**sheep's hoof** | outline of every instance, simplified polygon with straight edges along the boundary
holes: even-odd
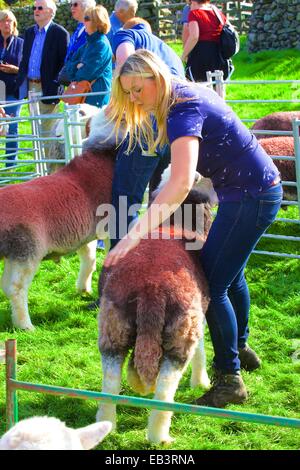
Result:
[[[173,438],[169,435],[158,437],[160,436],[154,436],[152,437],[148,435],[148,441],[152,443],[153,444],[157,444],[168,446],[166,445],[170,445],[176,440]]]
[[[92,288],[83,287],[77,286],[76,289],[79,294],[84,295],[91,295],[93,293]]]
[[[166,437],[161,440],[161,444],[164,445],[170,445],[176,440],[170,436],[168,436]]]
[[[198,376],[194,376],[192,375],[190,383],[191,388],[195,388],[199,386],[205,389],[209,389],[211,385],[210,380],[208,376],[206,371]]]
[[[30,323],[31,324],[22,325],[14,324],[14,327],[20,329],[24,330],[25,331],[31,331],[31,332],[35,331],[35,327]]]

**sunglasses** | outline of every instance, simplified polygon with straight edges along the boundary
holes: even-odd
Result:
[[[76,7],[80,5],[79,4],[78,2],[73,2],[75,3],[71,3],[70,5],[71,9],[72,7]]]
[[[90,16],[84,16],[84,21],[91,21],[91,20]]]
[[[32,9],[34,11],[38,10],[41,11],[44,9],[43,6],[33,6]]]

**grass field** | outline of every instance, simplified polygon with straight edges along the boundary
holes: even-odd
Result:
[[[75,283],[79,264],[75,254],[62,259],[60,265],[47,260],[43,263],[31,286],[29,300],[32,321],[36,327],[35,332],[30,333],[14,330],[11,325],[9,305],[4,295],[0,292],[0,341],[10,338],[18,338],[18,379],[26,381],[99,391],[101,387],[101,367],[97,344],[97,312],[86,311],[86,305],[92,299],[75,294]],[[251,294],[250,343],[259,353],[263,362],[262,368],[253,373],[242,372],[249,393],[249,400],[244,404],[229,407],[233,410],[300,418],[300,275],[299,260],[252,255],[247,268],[247,277]],[[245,423],[181,414],[173,418],[171,434],[176,439],[169,449],[270,450],[299,450],[300,430]],[[46,414],[58,417],[74,428],[94,422],[97,406],[96,402],[24,392],[19,392],[19,418]],[[232,79],[300,79],[300,52],[292,50],[263,52],[250,55],[243,49],[235,58],[236,71]],[[124,449],[161,449],[146,443],[145,436],[148,413],[146,409],[118,407],[118,431],[108,436],[98,448],[115,450]],[[298,90],[289,85],[253,86],[229,85],[227,92],[227,99],[263,98],[290,99]],[[279,109],[299,109],[299,105],[283,105],[278,106],[259,104],[233,106],[241,117],[256,118]],[[176,402],[191,403],[203,392],[199,389],[193,390],[189,388],[190,368],[181,382],[176,395]],[[0,366],[0,436],[5,428],[5,368]],[[295,242],[272,242],[265,240],[259,245],[263,248],[300,253]],[[299,228],[277,223],[272,229],[278,233],[299,234]],[[206,331],[206,347],[209,366],[212,358],[212,349],[208,333]],[[122,394],[133,395],[124,378],[122,388]],[[297,209],[291,207],[283,216],[298,217]],[[100,252],[97,263],[97,272],[101,270],[103,256]],[[96,296],[97,275],[94,279],[94,291]],[[179,51],[181,46],[177,44],[175,48]],[[0,272],[4,266],[0,262]]]

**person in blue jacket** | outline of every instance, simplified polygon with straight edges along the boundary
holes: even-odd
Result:
[[[143,197],[148,183],[157,172],[160,175],[163,168],[167,166],[169,162],[169,147],[166,146],[154,154],[145,154],[139,145],[136,145],[133,151],[128,156],[126,149],[129,142],[124,142],[118,153],[117,162],[113,182],[112,202],[118,214],[120,210],[120,197],[127,196],[127,209],[133,205],[137,206],[142,204]],[[144,49],[155,53],[167,66],[171,74],[179,77],[184,78],[184,69],[181,61],[177,54],[163,41],[152,33],[150,24],[144,19],[139,17],[135,17],[126,22],[121,29],[114,35],[112,49],[116,59],[116,69],[117,71],[132,53],[139,49]],[[137,211],[127,216],[127,223],[122,222],[122,226],[127,227],[139,216]],[[111,247],[114,247],[122,236],[118,226],[115,236],[111,238]],[[150,184],[150,190],[154,189],[155,184]],[[121,213],[125,214],[124,207]],[[117,221],[121,218],[117,216]]]
[[[66,63],[80,47],[86,43],[86,38],[87,34],[83,23],[83,19],[85,14],[85,10],[88,8],[95,8],[96,4],[95,0],[77,0],[70,3],[70,7],[72,16],[78,23],[78,24],[74,32],[70,38],[70,42],[67,51],[65,62]]]
[[[114,7],[114,10],[110,16],[110,20],[111,28],[107,35],[111,45],[112,45],[113,38],[117,31],[119,31],[128,20],[133,18],[136,14],[138,8],[138,4],[137,0],[117,0]]]
[[[17,21],[13,13],[8,10],[2,10],[0,13],[0,80],[4,82],[6,90],[5,95],[5,102],[11,102],[16,101],[16,97],[14,93],[16,75],[18,72],[22,56],[23,46],[23,39],[18,37]],[[5,158],[12,161],[16,159],[18,145],[17,141],[13,142],[8,137],[14,138],[17,137],[18,131],[18,123],[17,122],[9,124],[8,135],[6,141],[6,154]],[[15,117],[19,117],[21,105],[16,104],[16,105],[6,108],[6,114]],[[6,167],[11,167],[14,163],[6,163]]]
[[[88,96],[85,101],[88,104],[100,107],[108,103],[109,99],[112,79],[112,53],[110,45],[106,35],[109,30],[110,26],[108,13],[105,7],[99,5],[94,8],[90,8],[85,11],[84,21],[85,29],[87,33],[86,44],[80,47],[70,60],[66,64],[66,73],[71,81],[89,80],[92,84],[92,92],[106,92],[105,94]]]
[[[150,180],[149,188],[150,192],[155,188],[162,172],[168,166],[170,159],[170,147],[166,145],[154,152],[144,151],[138,142],[131,151],[127,152],[128,143],[126,139],[119,148],[114,172],[112,192],[112,203],[116,212],[116,227],[115,232],[110,234],[110,245],[112,250],[124,235],[123,230],[127,232],[128,228],[138,217],[138,207],[141,207],[145,191]],[[138,49],[144,49],[155,53],[166,65],[172,75],[184,79],[184,70],[182,62],[173,49],[152,33],[150,24],[142,18],[136,17],[127,21],[119,31],[113,37],[112,46],[116,61],[116,72],[131,54]],[[99,283],[99,294],[100,296],[107,272],[103,267]],[[99,298],[96,301],[88,305],[88,309],[98,308]],[[155,119],[153,119],[153,128],[156,129]],[[145,142],[144,150],[147,146]]]

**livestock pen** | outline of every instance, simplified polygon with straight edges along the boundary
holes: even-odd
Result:
[[[96,345],[97,335],[95,313],[84,311],[88,299],[74,295],[76,261],[70,256],[58,266],[46,260],[33,286],[31,301],[34,321],[38,328],[34,334],[20,333],[12,330],[4,298],[0,297],[1,330],[0,339],[18,337],[18,381],[26,383],[47,384],[75,390],[94,390],[97,395],[101,382],[101,372],[99,356]],[[252,344],[261,354],[264,366],[259,373],[245,375],[245,380],[250,391],[250,400],[242,407],[232,407],[236,410],[253,414],[276,415],[292,419],[299,416],[299,307],[299,260],[252,255],[247,274],[252,295],[251,317],[250,321]],[[177,441],[170,448],[180,449],[298,449],[299,440],[298,431],[294,428],[260,425],[227,419],[216,419],[209,416],[205,417],[178,412],[171,430]],[[47,394],[21,392],[19,396],[21,418],[38,413],[56,415],[76,425],[89,423],[94,419],[96,408],[94,400],[80,400]],[[108,449],[151,449],[144,440],[145,409],[126,407],[120,409],[119,432],[107,438],[103,446]],[[176,402],[185,406],[193,402],[196,394],[188,389],[188,370],[176,395]],[[298,206],[288,206],[289,218],[298,219]],[[256,110],[255,119],[269,112],[254,104]],[[125,400],[131,393],[124,380],[122,393]],[[246,108],[240,115],[250,114],[247,104],[237,103],[238,109]],[[5,415],[4,398],[1,394],[0,414]],[[211,344],[207,340],[208,358],[212,358]],[[98,263],[98,272],[101,268],[102,257],[100,253]],[[298,228],[296,223],[292,228],[297,234]],[[271,241],[265,240],[268,249]],[[281,103],[285,110],[288,103]],[[258,87],[252,86],[255,93]],[[285,229],[285,224],[280,222],[281,226]]]

